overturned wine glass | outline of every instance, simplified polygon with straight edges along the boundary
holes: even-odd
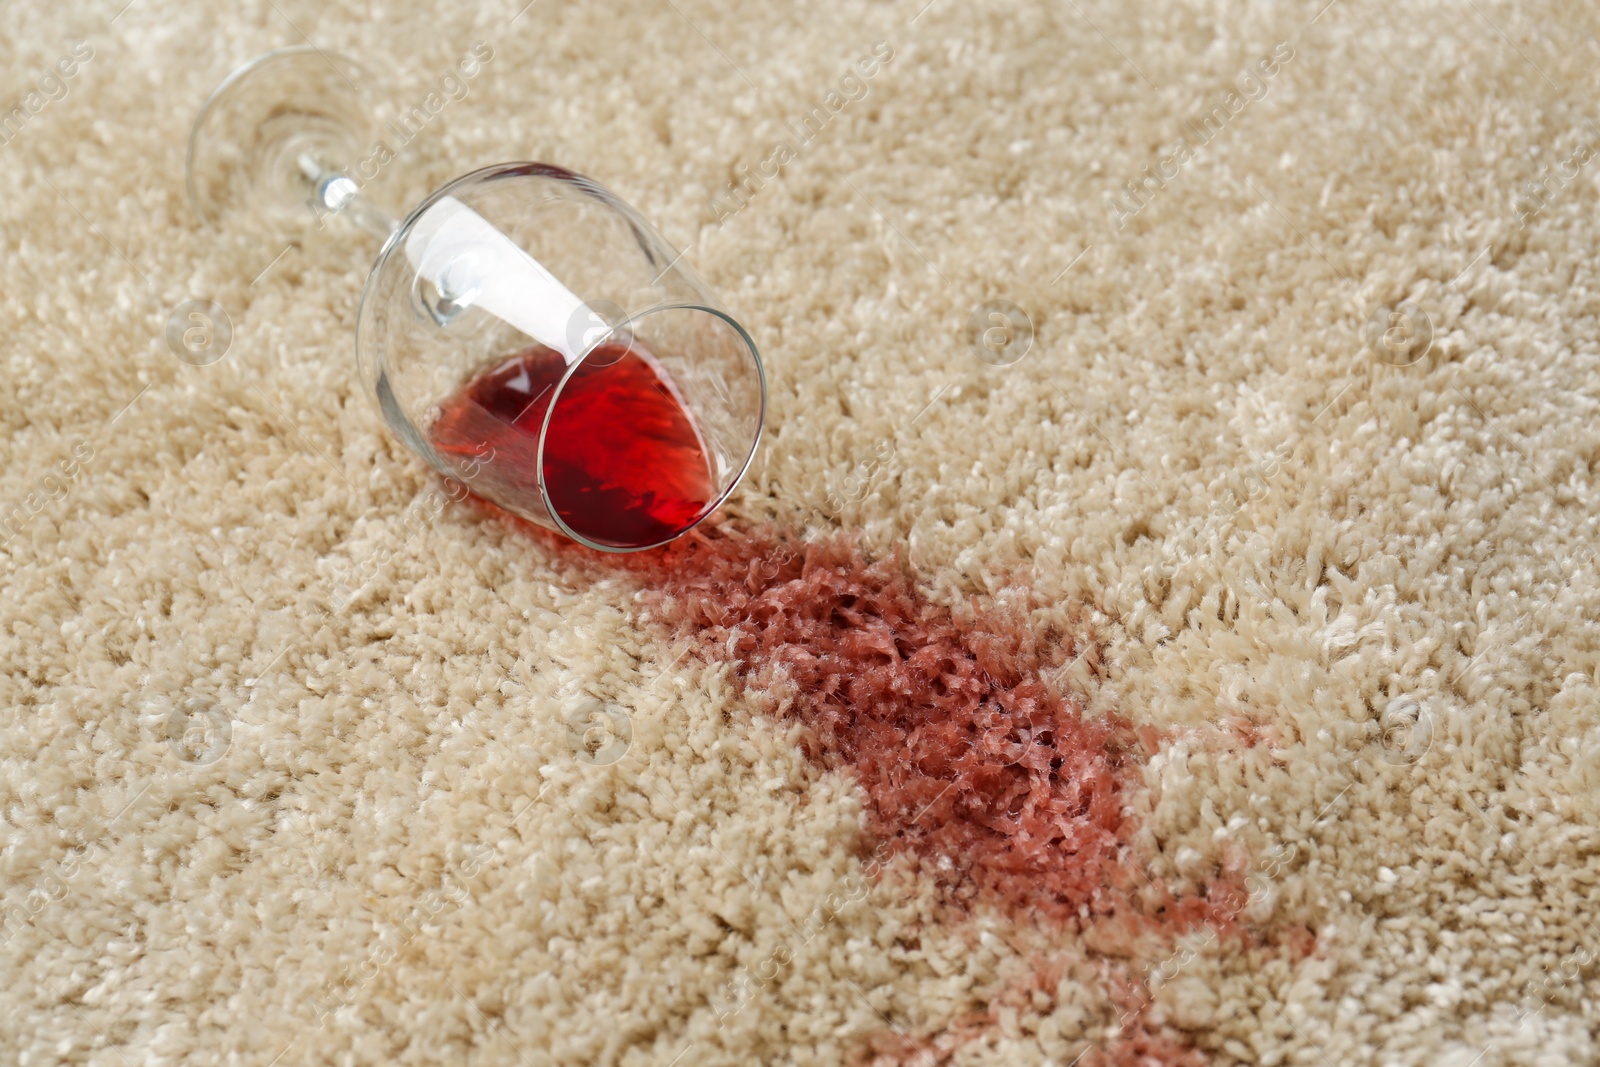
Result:
[[[214,225],[240,209],[299,227],[314,217],[338,216],[383,241],[362,294],[355,337],[359,371],[390,430],[433,467],[503,509],[601,551],[630,551],[663,545],[694,527],[727,499],[754,458],[765,409],[765,377],[756,345],[654,229],[624,202],[592,180],[553,165],[520,161],[483,168],[448,182],[399,221],[365,197],[360,180],[379,141],[351,62],[307,46],[266,53],[233,72],[205,102],[190,138],[186,170],[190,199],[201,218]]]

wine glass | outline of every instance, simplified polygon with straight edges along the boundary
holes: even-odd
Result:
[[[747,470],[759,441],[765,405],[765,376],[755,342],[653,228],[621,199],[586,177],[550,164],[517,161],[484,168],[449,181],[399,221],[367,198],[359,180],[379,141],[351,61],[306,46],[261,55],[229,75],[206,100],[191,135],[186,168],[190,198],[200,217],[215,226],[240,209],[292,226],[335,214],[383,241],[362,293],[355,340],[360,374],[390,430],[435,469],[506,511],[603,551],[629,551],[659,546],[687,532],[722,504]]]

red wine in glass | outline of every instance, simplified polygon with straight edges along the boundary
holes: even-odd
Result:
[[[550,504],[568,528],[590,542],[612,548],[640,548],[671,539],[702,517],[717,494],[707,449],[697,425],[666,371],[635,338],[603,342],[584,358],[560,392],[546,435],[542,473]],[[432,448],[472,473],[466,484],[483,496],[491,488],[537,499],[540,471],[538,448],[540,431],[568,365],[561,353],[537,344],[487,369],[443,401],[430,433]]]
[[[367,198],[363,183],[342,169],[379,131],[346,72],[360,66],[305,45],[269,52],[234,70],[205,101],[190,136],[184,175],[191,203],[206,222],[218,226],[247,214],[287,235],[334,214],[381,242],[358,307],[355,345],[361,382],[397,438],[435,469],[508,512],[597,549],[646,548],[685,533],[730,495],[754,458],[765,413],[767,384],[755,341],[645,218],[594,180],[552,164],[515,160],[459,175],[398,216]],[[614,366],[585,354],[593,326],[628,325],[607,340],[649,337],[653,351],[620,352]],[[510,327],[520,339],[500,347],[478,347]],[[540,400],[548,385],[558,398]]]

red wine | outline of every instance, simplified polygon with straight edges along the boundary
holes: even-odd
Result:
[[[552,506],[569,528],[593,542],[617,548],[638,548],[670,539],[700,518],[715,497],[717,488],[699,430],[663,368],[637,341],[603,343],[584,359],[560,393],[545,439],[544,478]],[[537,345],[489,368],[444,401],[430,434],[434,449],[475,472],[466,481],[479,494],[538,502],[538,437],[567,365],[561,353]]]

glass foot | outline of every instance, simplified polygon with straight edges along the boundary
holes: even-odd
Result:
[[[189,198],[196,212],[210,225],[219,225],[226,216],[241,209],[256,218],[286,225],[306,222],[317,176],[329,170],[344,171],[370,149],[377,136],[356,62],[306,45],[267,52],[234,71],[215,89],[204,104],[191,133],[186,165]]]

